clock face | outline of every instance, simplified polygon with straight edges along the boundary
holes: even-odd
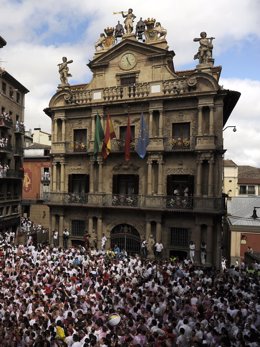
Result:
[[[120,67],[125,70],[129,70],[133,68],[136,64],[136,58],[134,54],[130,53],[125,53],[121,58],[120,63]]]

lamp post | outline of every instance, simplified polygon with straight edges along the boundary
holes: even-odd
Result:
[[[226,127],[222,130],[224,131],[228,128],[233,128],[233,132],[236,132],[237,130],[236,126],[230,126],[232,125]]]

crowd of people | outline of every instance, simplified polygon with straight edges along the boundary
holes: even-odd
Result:
[[[12,122],[12,118],[8,112],[4,111],[3,111],[0,116],[0,123],[2,119],[5,121]]]
[[[148,259],[137,256],[127,256],[115,257],[112,253],[94,249],[86,250],[84,246],[63,248],[29,244],[16,246],[13,235],[6,235],[2,240],[0,246],[0,345],[4,347],[50,346],[55,347],[61,346],[78,347],[94,346],[105,347],[113,346],[170,347],[206,346],[211,347],[255,347],[260,345],[260,294],[258,273],[239,266],[220,271],[195,267],[191,260],[179,261],[175,259]],[[35,225],[24,218],[22,226],[26,232],[32,229]]]
[[[7,173],[9,169],[9,165],[5,163],[0,162],[0,178],[6,177],[7,175]]]
[[[22,217],[21,219],[20,228],[20,233],[25,235],[26,243],[27,246],[32,246],[35,238],[37,241],[37,235],[46,235],[46,240],[48,239],[49,231],[49,229],[44,227],[40,224],[38,224],[34,223],[31,219],[26,217]]]
[[[0,140],[0,148],[7,148],[8,146],[9,140],[8,142],[8,137],[1,137]]]

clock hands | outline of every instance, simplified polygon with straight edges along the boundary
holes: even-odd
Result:
[[[128,57],[126,57],[126,59],[129,65],[131,66],[131,64]]]

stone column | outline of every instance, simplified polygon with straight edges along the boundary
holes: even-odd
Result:
[[[160,159],[158,161],[158,194],[161,195],[163,194],[163,161],[164,160]]]
[[[98,191],[100,194],[103,190],[103,161],[101,157],[99,158],[98,159]]]
[[[94,141],[95,133],[95,118],[96,114],[95,114],[91,116],[91,139],[89,140]]]
[[[90,193],[94,193],[94,160],[92,157],[90,160]]]
[[[88,224],[88,232],[91,236],[93,232],[93,217],[89,217]]]
[[[202,160],[198,159],[200,160],[197,160],[197,167],[196,184],[196,194],[197,196],[201,196],[201,183],[202,167]]]
[[[101,247],[102,230],[102,218],[100,217],[98,217],[97,224],[97,237],[98,249],[102,248]]]
[[[146,221],[146,241],[148,241],[150,237],[151,233],[151,222],[150,221]]]
[[[55,229],[55,215],[52,215],[51,218],[51,229],[49,233],[49,243],[52,247],[53,245],[53,232]]]
[[[62,119],[62,141],[65,142],[66,137],[65,130],[66,124],[65,119]]]
[[[163,129],[163,110],[159,110],[159,137],[162,137],[163,135],[162,131]]]
[[[161,242],[162,240],[162,235],[161,226],[161,222],[157,222],[156,225],[156,242]]]
[[[207,227],[207,243],[206,241],[207,249],[207,254],[206,263],[210,263],[208,264],[212,265],[213,253],[213,227],[209,225]]]
[[[210,110],[209,125],[209,131],[210,135],[214,135],[214,106],[212,106],[214,105],[210,106]]]
[[[53,142],[56,142],[57,140],[57,119],[54,119],[53,124]]]
[[[149,111],[149,131],[150,137],[153,137],[153,111]]]
[[[65,192],[65,163],[61,163],[61,182],[60,184],[61,188],[61,192]]]
[[[202,107],[198,107],[198,136],[201,136],[202,134]]]
[[[208,186],[208,196],[212,197],[213,195],[213,187],[214,177],[213,179],[214,171],[214,160],[212,157],[209,161],[209,169]]]
[[[147,183],[147,194],[150,195],[151,195],[152,189],[152,160],[150,159],[149,158],[147,162],[148,168]]]
[[[53,166],[52,173],[52,191],[55,192],[56,192],[57,186],[57,170],[56,163],[53,163],[52,166]]]
[[[59,220],[59,231],[58,229],[59,235],[58,237],[59,243],[60,248],[62,245],[63,247],[63,238],[64,222],[64,216],[62,215],[60,215]]]

